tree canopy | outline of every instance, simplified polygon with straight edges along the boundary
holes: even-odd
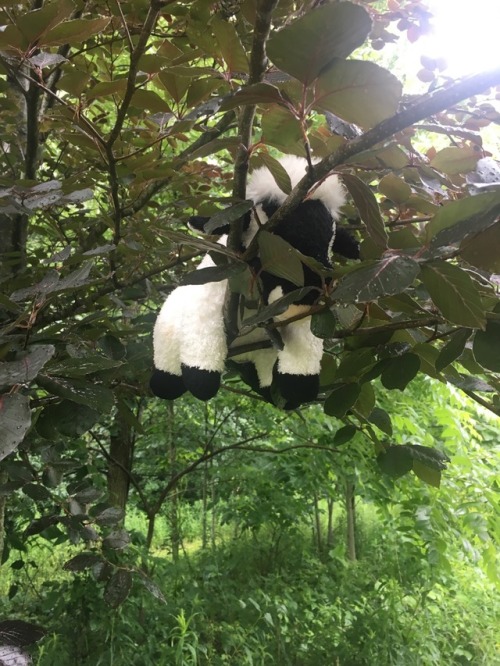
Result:
[[[436,63],[422,60],[432,80],[429,92],[409,96],[390,69],[368,59],[390,42],[417,37],[427,29],[429,17],[421,3],[331,2],[314,7],[298,2],[161,2],[100,5],[68,2],[9,3],[2,9],[2,162],[1,239],[2,253],[1,370],[2,398],[1,457],[11,454],[33,431],[44,437],[78,437],[115,410],[126,412],[127,395],[143,396],[151,354],[149,341],[154,311],[164,289],[178,283],[180,272],[207,249],[218,255],[218,278],[234,275],[240,229],[237,223],[248,170],[265,163],[286,190],[276,157],[279,151],[320,158],[269,222],[270,227],[301,201],[311,186],[334,169],[351,195],[345,214],[362,240],[362,263],[334,269],[335,288],[311,309],[313,331],[327,341],[322,380],[324,412],[339,419],[351,414],[361,426],[371,423],[386,436],[390,417],[376,412],[376,377],[388,389],[401,390],[420,372],[460,388],[498,414],[500,305],[496,277],[499,266],[500,166],[483,143],[482,129],[499,120],[493,103],[500,76],[498,69],[453,82],[438,74]],[[222,216],[233,225],[228,249],[188,235],[181,229],[192,211]],[[290,254],[280,246],[271,249],[275,271],[283,271]],[[270,325],[273,313],[265,309],[254,325]]]

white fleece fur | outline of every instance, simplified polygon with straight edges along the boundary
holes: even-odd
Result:
[[[287,195],[279,187],[267,167],[262,167],[252,172],[247,189],[247,198],[252,199],[256,204],[268,198],[279,204],[283,203]],[[325,179],[313,192],[308,199],[320,199],[329,210],[335,220],[338,216],[339,210],[345,201],[345,192],[336,175],[332,174]],[[290,176],[293,189],[306,173],[307,165],[305,158],[289,155],[279,159],[282,165]],[[317,162],[317,158],[312,161]]]
[[[178,287],[167,298],[157,318],[153,333],[154,363],[157,369],[179,376],[181,375],[181,363],[191,367],[212,371],[222,372],[227,354],[227,348],[223,317],[223,310],[227,280],[199,285],[189,285]],[[213,266],[214,262],[207,254],[197,269]]]
[[[323,340],[313,335],[310,328],[311,318],[306,317],[279,328],[284,346],[277,354],[279,372],[284,374],[303,375],[316,375],[320,373],[321,363],[323,352]],[[310,310],[308,305],[292,305],[283,313],[275,317],[275,321],[282,321]],[[276,287],[269,295],[269,303],[273,303],[284,295],[281,287]]]

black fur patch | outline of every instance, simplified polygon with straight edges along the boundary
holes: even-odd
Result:
[[[286,409],[294,409],[305,403],[312,402],[317,398],[319,391],[319,375],[297,375],[275,372],[274,379],[282,397],[286,400]]]
[[[184,394],[186,390],[182,377],[177,376],[166,372],[155,369],[150,380],[150,389],[156,397],[167,400],[174,400]]]
[[[221,373],[214,371],[210,371],[182,365],[182,378],[186,387],[194,397],[204,401],[208,400],[216,395],[219,389],[221,380]]]

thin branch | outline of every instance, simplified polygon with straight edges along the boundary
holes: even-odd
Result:
[[[219,137],[232,127],[236,117],[235,111],[231,110],[223,115],[216,125],[206,131],[195,141],[183,151],[173,160],[172,165],[173,171],[178,172],[189,161],[194,153],[205,145]],[[153,183],[142,191],[135,201],[123,209],[122,213],[124,217],[133,215],[144,207],[152,197],[170,184],[173,178],[169,177],[164,179],[158,180]]]
[[[463,389],[463,391],[467,396],[486,409],[496,415],[500,417],[500,409],[492,403],[488,402],[478,395],[473,391]]]
[[[164,4],[154,0],[151,3],[135,48],[130,54],[130,62],[126,88],[122,102],[118,110],[115,123],[107,139],[107,146],[112,147],[118,138],[122,129],[132,98],[136,89],[136,79],[139,67],[139,60],[145,52],[152,31],[156,23],[160,8]]]

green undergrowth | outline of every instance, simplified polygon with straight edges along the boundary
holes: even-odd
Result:
[[[12,596],[6,603],[7,615],[37,622],[49,630],[33,660],[39,666],[136,666],[217,666],[221,665],[340,666],[467,664],[490,666],[499,663],[497,629],[500,618],[500,604],[495,589],[471,563],[456,557],[451,571],[437,570],[428,557],[418,557],[414,544],[410,548],[399,536],[383,533],[375,510],[367,505],[359,514],[359,528],[365,546],[358,562],[347,562],[339,544],[318,555],[306,528],[274,535],[264,530],[224,539],[212,549],[186,548],[177,563],[164,556],[161,538],[157,542],[154,555],[144,556],[139,546],[133,546],[130,567],[146,566],[150,580],[159,587],[150,592],[137,574],[127,601],[117,609],[110,609],[91,573],[72,574],[62,571],[63,562],[75,549],[58,548],[51,554],[41,540],[30,549],[29,560],[11,569],[1,583],[2,596]],[[335,535],[339,537],[343,528],[342,521],[337,520]],[[142,527],[133,517],[129,526],[132,530]]]

